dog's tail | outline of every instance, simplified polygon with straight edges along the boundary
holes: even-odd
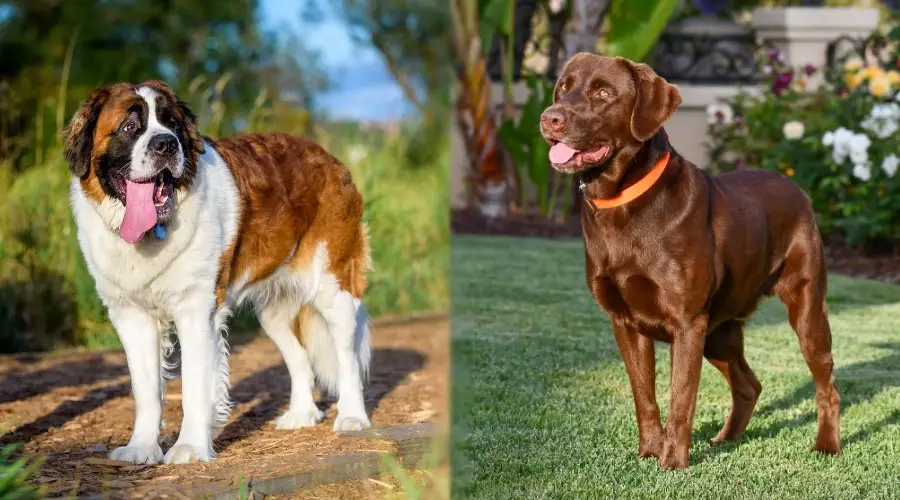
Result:
[[[334,337],[322,315],[311,306],[307,305],[302,307],[298,316],[299,330],[301,334],[301,342],[308,352],[310,363],[317,380],[319,388],[333,396],[338,396],[340,374]],[[365,306],[362,302],[358,302],[356,309],[356,326],[353,337],[353,354],[359,366],[361,376],[363,381],[367,380],[371,356],[371,327]]]

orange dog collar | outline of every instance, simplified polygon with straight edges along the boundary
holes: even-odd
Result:
[[[615,196],[608,198],[592,198],[584,197],[595,210],[616,207],[623,205],[636,199],[645,193],[658,181],[665,169],[670,158],[670,154],[667,150],[648,173],[636,183],[623,190]],[[582,193],[584,193],[584,183],[581,186]]]

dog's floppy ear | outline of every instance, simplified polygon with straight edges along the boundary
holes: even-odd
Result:
[[[183,121],[183,126],[181,131],[182,139],[182,143],[189,145],[196,153],[201,154],[205,153],[205,148],[202,137],[196,122],[196,116],[190,109],[185,101],[180,98],[175,98]]]
[[[110,91],[107,87],[95,90],[85,102],[80,107],[63,131],[63,153],[73,175],[80,178],[86,175],[90,168],[93,146],[93,138],[96,125],[101,111],[110,96]]]
[[[636,94],[634,107],[631,119],[631,131],[633,136],[640,141],[647,141],[656,133],[671,116],[681,103],[682,99],[678,89],[656,74],[648,65],[641,63],[635,63],[627,59],[619,58],[632,74]]]

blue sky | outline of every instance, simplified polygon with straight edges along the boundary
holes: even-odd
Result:
[[[409,111],[410,107],[406,101],[401,90],[385,67],[378,53],[370,47],[359,47],[351,38],[345,27],[330,15],[322,23],[306,24],[301,18],[301,10],[304,0],[261,0],[262,23],[265,27],[283,33],[292,31],[305,42],[306,46],[320,53],[322,62],[332,81],[331,91],[319,98],[318,106],[334,117],[372,121],[382,121],[396,118]]]

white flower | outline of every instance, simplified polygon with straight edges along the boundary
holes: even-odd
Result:
[[[707,106],[708,124],[715,124],[720,123],[726,125],[732,123],[734,116],[732,108],[727,104],[719,103],[717,104],[711,104]]]
[[[900,165],[900,157],[892,154],[884,158],[881,167],[882,169],[888,177],[893,177],[897,170]]]
[[[348,157],[348,162],[352,164],[358,164],[369,155],[366,147],[360,144],[357,144],[350,147],[347,153]]]
[[[763,70],[764,74],[769,75],[771,75],[773,71],[773,70],[772,66],[768,65],[763,66]]]
[[[533,73],[538,74],[545,74],[549,65],[549,56],[540,53],[536,53],[528,57],[523,64],[528,69]]]
[[[841,153],[837,150],[836,149],[832,151],[832,157],[833,161],[837,164],[841,164],[845,161],[846,157],[846,155]]]
[[[834,133],[834,148],[844,151],[849,155],[849,143],[855,134],[851,131],[843,127],[839,127]]]
[[[867,181],[871,179],[871,169],[869,163],[863,163],[854,165],[853,170],[853,175],[860,180]]]
[[[881,103],[875,104],[870,112],[861,123],[862,127],[872,132],[878,137],[883,139],[892,135],[900,129],[900,105],[892,102],[890,103]]]
[[[832,147],[832,157],[835,163],[841,164],[849,157],[854,164],[868,164],[869,160],[868,155],[868,150],[871,144],[871,140],[865,133],[856,133],[844,127],[840,127],[833,131],[826,132],[821,139],[823,145]],[[787,137],[787,124],[784,131]]]
[[[550,0],[549,5],[550,11],[555,14],[560,12],[564,7],[566,3],[566,0]]]
[[[799,121],[791,121],[784,124],[783,129],[783,133],[786,139],[793,140],[802,138],[805,131],[805,127],[803,123]]]
[[[849,143],[849,147],[851,154],[854,152],[863,152],[867,153],[868,148],[871,144],[871,140],[864,134],[854,134]]]

